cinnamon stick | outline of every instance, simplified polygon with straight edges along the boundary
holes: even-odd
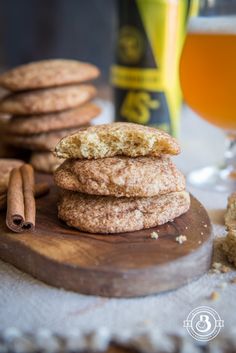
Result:
[[[49,184],[44,182],[45,183],[41,183],[35,184],[34,193],[35,198],[39,198],[45,195],[49,192],[50,188],[49,189]],[[7,208],[7,193],[5,193],[0,195],[0,211],[6,210]]]
[[[36,207],[34,195],[34,170],[32,166],[28,164],[24,164],[24,165],[20,167],[21,176],[22,180],[23,191],[24,203],[24,218],[23,227],[21,227],[25,230],[33,231],[35,227],[36,209]]]
[[[4,193],[0,195],[0,211],[5,210],[7,206],[7,193]]]
[[[15,232],[29,232],[35,230],[35,220],[36,210],[34,194],[34,171],[31,165],[25,164],[18,169],[13,169],[10,175],[7,197],[7,208],[6,223],[9,229]]]
[[[12,231],[18,232],[22,231],[23,224],[24,220],[24,206],[23,185],[22,180],[21,173],[19,168],[15,168],[11,171],[8,185],[7,202],[7,210],[6,223],[9,229],[14,230]]]

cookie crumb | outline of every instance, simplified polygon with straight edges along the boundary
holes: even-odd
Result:
[[[158,233],[156,232],[152,232],[151,234],[151,238],[154,239],[158,239],[159,237]]]
[[[214,269],[218,269],[219,271],[222,265],[220,262],[213,262],[212,267]]]
[[[209,272],[216,274],[220,274],[221,273],[220,269],[222,265],[222,264],[218,262],[214,262],[213,264],[212,262],[212,267]]]
[[[178,244],[183,244],[186,240],[187,242],[187,237],[184,235],[181,235],[177,236],[175,240],[176,240],[176,242],[180,243]]]
[[[220,297],[220,296],[219,292],[215,291],[213,291],[210,296],[209,299],[213,301],[215,301],[219,299]]]
[[[230,281],[231,284],[236,284],[236,277],[232,279]]]
[[[222,273],[227,273],[231,271],[231,268],[225,265],[222,265],[221,270]]]
[[[227,273],[231,271],[231,268],[228,266],[221,264],[223,263],[218,262],[214,262],[212,265],[212,267],[211,272],[214,273],[218,274],[223,273]]]

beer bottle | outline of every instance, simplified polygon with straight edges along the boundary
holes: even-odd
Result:
[[[179,124],[179,113],[181,102],[181,97],[178,74],[179,59],[185,32],[187,13],[191,8],[189,0],[117,0],[118,10],[118,31],[116,47],[116,61],[111,70],[111,79],[114,87],[115,117],[115,121],[125,121],[155,126],[164,130],[173,135],[177,135]]]

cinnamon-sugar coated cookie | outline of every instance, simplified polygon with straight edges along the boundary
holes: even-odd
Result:
[[[56,155],[60,158],[96,159],[121,155],[132,157],[143,156],[159,156],[163,154],[171,154],[175,155],[181,152],[178,142],[168,134],[161,130],[154,128],[131,123],[111,123],[113,124],[108,124],[93,126],[79,130],[74,134],[62,139],[55,148]]]
[[[234,230],[229,230],[226,237],[225,238],[223,243],[222,244],[222,248],[225,255],[228,261],[233,264],[236,269],[236,231]]]
[[[61,87],[44,89],[26,92],[18,93],[11,94],[3,98],[0,102],[0,112],[15,115],[27,115],[47,113],[60,111],[77,107],[83,104],[96,96],[96,88],[91,85],[80,84],[82,85],[65,86]]]
[[[0,75],[0,86],[4,87],[12,91],[17,91],[50,87],[66,85],[71,84],[80,83],[97,78],[99,75],[99,71],[97,67],[91,64],[74,60],[56,59],[51,60],[45,60],[31,63],[14,68]]]
[[[236,192],[233,192],[228,198],[227,210],[225,216],[225,224],[227,232],[227,234],[222,244],[222,248],[225,255],[229,262],[233,264],[236,268]]]
[[[165,195],[147,198],[119,198],[108,196],[97,196],[84,194],[67,190],[63,191],[58,206],[58,217],[70,226],[74,227],[86,232],[95,233],[115,233],[136,231],[157,226],[173,220],[189,210],[190,204],[190,198],[188,192],[184,191],[170,193]]]
[[[86,103],[79,107],[67,110],[60,112],[38,115],[32,116],[16,116],[12,117],[8,123],[4,127],[5,132],[10,134],[21,135],[29,135],[52,131],[65,129],[87,125],[89,122],[101,112],[101,109],[96,105],[92,103]]]
[[[139,196],[140,197],[149,197],[176,191],[181,191],[185,189],[185,179],[183,175],[175,166],[169,157],[140,157],[132,158],[120,156],[94,160],[66,160],[56,171],[54,175],[54,182],[61,188],[74,191],[79,191],[83,193],[98,195],[110,195],[118,197],[124,196],[129,197]]]
[[[15,168],[17,168],[24,164],[24,162],[20,160],[14,159],[0,159],[0,194],[6,192],[8,185],[9,178],[11,170]]]
[[[17,147],[25,148],[30,150],[45,151],[53,151],[56,145],[61,139],[62,138],[73,133],[77,131],[77,128],[72,128],[70,129],[66,129],[44,133],[26,136],[20,135],[6,135],[2,136],[3,141]]]
[[[31,156],[30,163],[34,168],[36,170],[40,172],[52,174],[60,165],[63,161],[62,159],[58,159],[57,156],[56,158],[52,152],[33,152]]]

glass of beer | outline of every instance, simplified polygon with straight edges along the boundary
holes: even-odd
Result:
[[[182,53],[180,64],[180,80],[184,98],[186,103],[197,113],[204,119],[223,130],[227,139],[224,163],[218,166],[210,166],[191,172],[188,176],[188,182],[192,185],[202,188],[220,191],[227,191],[236,190],[236,1],[232,0],[207,0],[201,2],[201,4],[205,11],[204,15],[200,12],[199,16],[190,18],[188,27],[188,31]]]

